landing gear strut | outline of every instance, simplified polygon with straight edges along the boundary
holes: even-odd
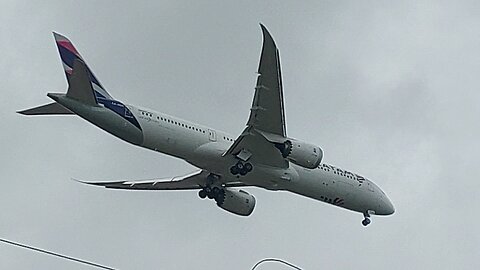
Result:
[[[367,212],[365,213],[364,214],[364,220],[362,221],[362,225],[365,226],[369,225],[371,222],[370,218],[370,214]]]
[[[248,163],[242,163],[244,162],[240,161],[230,168],[230,172],[234,175],[238,175],[239,174],[243,176],[252,171],[253,169],[253,167],[251,163],[247,162]]]

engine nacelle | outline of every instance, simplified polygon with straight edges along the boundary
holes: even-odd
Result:
[[[323,152],[321,148],[315,145],[292,139],[288,139],[282,144],[275,144],[282,154],[284,158],[286,158],[290,161],[295,164],[306,168],[313,169],[317,168],[321,162],[323,158]]]
[[[242,190],[237,190],[228,188],[224,188],[220,196],[217,200],[217,205],[221,208],[232,213],[243,216],[249,216],[253,212],[255,205],[255,197],[247,192]]]

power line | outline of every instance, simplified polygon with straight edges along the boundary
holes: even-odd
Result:
[[[41,253],[47,254],[52,256],[61,257],[59,258],[70,260],[75,262],[84,264],[103,269],[110,270],[116,270],[113,268],[105,266],[95,263],[84,260],[79,259],[68,256],[53,252],[34,247],[15,242],[0,238],[0,242],[4,242],[4,243],[23,248],[32,250]]]
[[[271,258],[265,258],[267,259],[263,259],[256,263],[251,270],[254,270],[256,267],[265,262],[275,262],[284,264],[288,266],[297,270],[303,270],[297,266],[294,265],[281,259]]]
[[[18,247],[35,251],[36,252],[42,253],[68,260],[70,260],[79,263],[84,264],[95,267],[108,270],[117,270],[113,268],[88,261],[68,256],[42,249],[27,245],[0,238],[0,242],[1,242]],[[259,261],[253,266],[251,270],[255,270],[260,264],[267,262],[274,262],[281,263],[297,270],[302,270],[301,268],[281,259],[271,258],[267,258]]]

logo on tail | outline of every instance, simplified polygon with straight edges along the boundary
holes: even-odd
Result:
[[[59,52],[62,62],[67,79],[69,83],[72,75],[73,66],[76,59],[80,60],[85,63],[84,59],[82,57],[74,46],[72,42],[66,37],[54,32],[54,36]],[[114,100],[114,98],[107,92],[87,65],[87,68],[92,86],[96,96],[97,100],[101,103],[99,99],[103,99]]]
[[[66,94],[55,94],[51,93],[47,95],[58,102],[60,96],[76,100],[86,105],[95,106],[101,106],[115,113],[141,130],[141,126],[127,106],[121,102],[114,99],[104,88],[90,69],[78,51],[69,39],[64,36],[54,32],[54,37],[58,48],[62,63],[67,79],[69,86]],[[25,115],[49,115],[74,114],[73,108],[67,108],[65,104],[52,103],[25,110],[17,112]]]

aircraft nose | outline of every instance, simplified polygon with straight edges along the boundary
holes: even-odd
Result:
[[[376,187],[375,192],[379,196],[376,198],[377,208],[375,212],[375,214],[380,215],[392,215],[395,211],[395,209],[392,202],[391,201],[382,189],[372,183],[370,184]]]
[[[384,215],[390,215],[394,213],[395,211],[395,209],[392,203],[388,197],[384,196],[381,200],[380,204],[381,206],[381,213],[377,213],[379,214]]]
[[[395,211],[393,204],[387,196],[383,193],[382,195],[376,198],[376,207],[372,209],[375,209],[375,214],[378,215],[392,215]]]

